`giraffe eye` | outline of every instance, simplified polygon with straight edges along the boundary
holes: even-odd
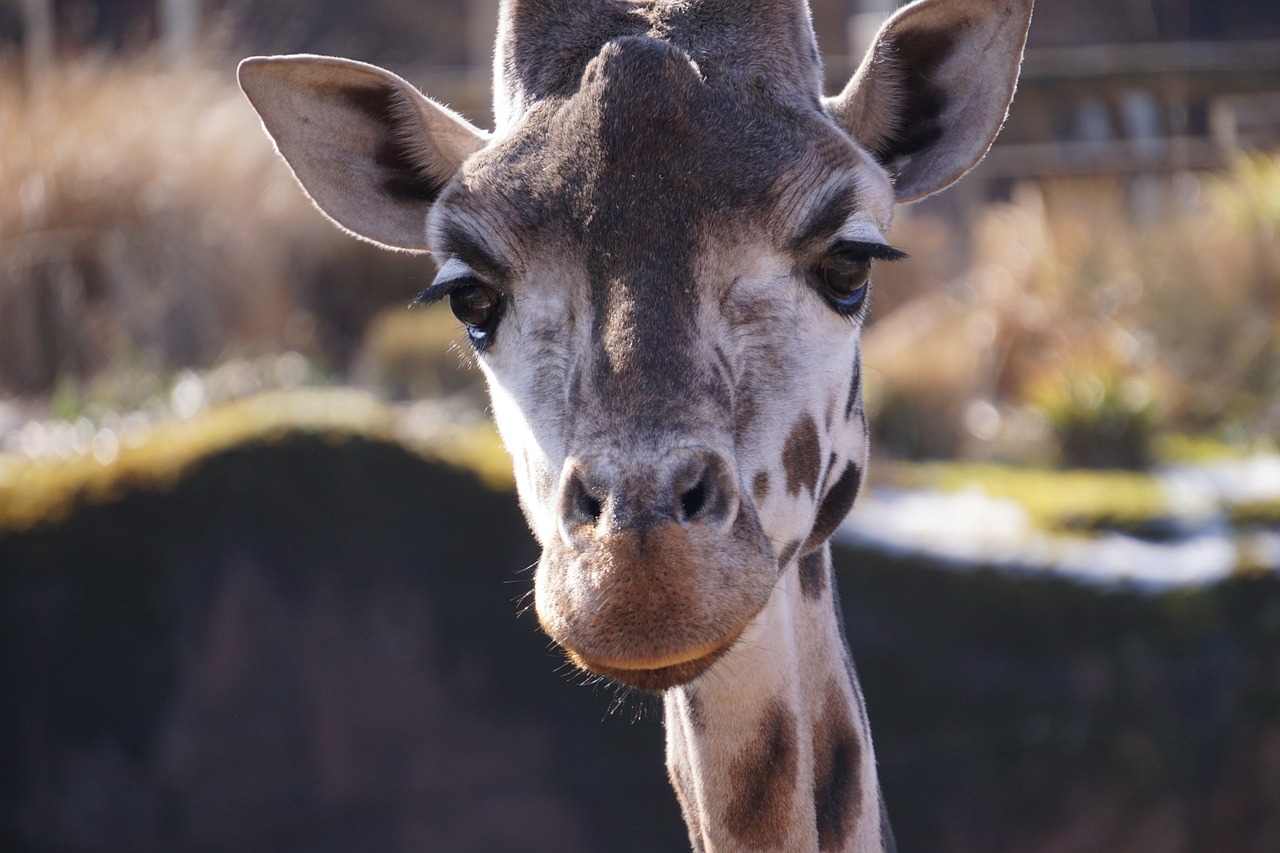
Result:
[[[834,246],[817,265],[812,272],[815,285],[836,312],[847,317],[855,316],[863,307],[868,294],[870,274],[873,260],[893,261],[905,258],[905,253],[878,242],[842,241]]]
[[[450,306],[454,316],[467,327],[467,334],[473,345],[480,350],[485,349],[492,341],[492,337],[502,314],[503,302],[502,295],[495,289],[476,280],[454,288],[449,292]]]
[[[820,262],[816,270],[816,277],[826,299],[838,313],[847,316],[856,312],[865,302],[868,291],[872,256],[859,249],[846,248],[831,253]]]

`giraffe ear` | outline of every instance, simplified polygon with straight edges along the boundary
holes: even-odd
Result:
[[[899,10],[881,29],[859,69],[842,93],[825,101],[830,116],[892,174],[898,201],[914,201],[949,186],[983,158],[1003,123],[1015,89],[1032,9],[1032,0],[919,0]]]
[[[428,210],[468,156],[483,148],[488,136],[448,109],[423,96],[417,89],[392,73],[364,63],[327,57],[300,55],[250,58],[239,64],[238,79],[279,151],[316,205],[340,226],[361,237],[388,247],[419,251],[427,249],[426,220]]]

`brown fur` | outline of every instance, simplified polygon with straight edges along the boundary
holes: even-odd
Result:
[[[768,496],[770,485],[769,472],[762,470],[757,472],[753,479],[752,493],[757,505],[761,504]]]
[[[793,427],[785,445],[782,462],[786,477],[786,490],[789,495],[796,496],[804,489],[815,490],[822,458],[817,426],[812,416],[805,414]]]
[[[761,574],[759,549],[768,547],[751,521],[755,517],[744,510],[735,523],[735,535],[743,545],[731,550],[697,530],[691,531],[672,521],[642,531],[632,528],[590,537],[581,549],[567,549],[559,542],[548,543],[539,568],[537,606],[544,628],[586,666],[648,690],[687,680],[706,668],[723,653],[769,597],[773,574]],[[697,649],[702,654],[688,664],[673,668],[664,662]]]
[[[850,462],[835,482],[828,488],[817,513],[813,527],[806,545],[806,550],[817,548],[828,540],[848,514],[853,505],[860,490],[862,479],[862,471],[856,462]]]
[[[787,836],[789,819],[799,760],[795,717],[790,708],[780,700],[774,700],[768,707],[759,727],[756,738],[744,745],[732,772],[739,786],[729,804],[725,819],[729,831],[745,845],[758,849],[776,848]]]
[[[827,584],[827,576],[830,569],[828,560],[829,554],[825,549],[819,549],[802,558],[798,567],[801,589],[805,596],[812,600],[820,599],[825,592]]]
[[[861,747],[844,694],[837,681],[828,682],[824,705],[813,731],[815,813],[817,818],[819,847],[821,851],[841,850],[858,817],[861,800],[859,788]]]
[[[799,549],[801,544],[801,540],[793,540],[783,547],[779,554],[778,561],[780,567],[784,568],[789,565],[792,560]]]

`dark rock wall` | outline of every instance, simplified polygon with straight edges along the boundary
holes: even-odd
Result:
[[[488,491],[467,474],[373,441],[297,436],[212,456],[166,495],[134,490],[112,505],[83,507],[63,523],[0,538],[0,849],[44,851],[647,851],[684,849],[688,843],[663,771],[659,703],[631,696],[614,714],[609,690],[575,685],[529,615],[516,617],[536,552],[511,495]],[[1280,849],[1280,583],[1274,578],[1237,579],[1214,588],[1151,597],[986,572],[965,573],[843,549],[836,555],[846,623],[868,700],[886,797],[903,852],[1268,853]]]
[[[660,725],[607,714],[611,697],[572,685],[530,615],[517,619],[515,600],[532,585],[525,572],[537,554],[511,495],[490,492],[464,474],[381,444],[307,437],[212,457],[169,495],[134,493],[113,506],[85,508],[67,523],[0,541],[0,850],[347,850],[571,851],[672,849],[686,837],[663,771]]]
[[[1064,580],[1023,578],[990,571],[949,571],[924,563],[846,551],[839,554],[846,624],[868,701],[883,785],[903,850],[1146,853],[1263,853],[1280,849],[1280,577],[1236,578],[1210,589],[1173,591],[1155,597],[1122,590],[1104,592]]]

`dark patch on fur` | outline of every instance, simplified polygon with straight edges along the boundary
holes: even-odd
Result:
[[[767,707],[760,725],[758,737],[746,744],[733,763],[731,776],[737,788],[726,810],[727,828],[732,835],[746,845],[756,848],[776,848],[785,840],[798,767],[797,733],[794,715],[783,702],[774,698]]]
[[[769,492],[770,484],[770,479],[767,471],[761,470],[753,477],[752,492],[757,508],[766,499]]]
[[[959,36],[952,30],[918,30],[903,32],[895,43],[894,65],[902,74],[902,101],[895,130],[878,144],[872,153],[892,172],[897,171],[901,161],[935,144],[944,133],[941,117],[948,104],[945,90],[934,81],[934,75],[958,44]]]
[[[528,95],[537,100],[572,92],[588,63],[608,40],[622,35],[639,35],[647,29],[648,22],[643,18],[627,13],[621,4],[601,4],[592,0],[514,0],[510,4],[511,25],[507,43],[500,45],[505,75],[517,80]]]
[[[850,717],[850,710],[837,681],[832,680],[828,685],[823,711],[813,730],[814,777],[814,795],[820,850],[825,851],[843,848],[860,812],[860,767],[862,746]]]
[[[860,490],[863,472],[856,462],[851,461],[846,467],[838,480],[827,490],[817,513],[814,524],[806,543],[806,552],[817,547],[829,539],[848,514],[853,505]]]
[[[845,410],[845,417],[846,423],[852,416],[854,411],[860,400],[861,394],[861,363],[860,354],[855,356],[852,374],[852,378]]]
[[[784,568],[788,565],[799,549],[801,542],[799,539],[786,545],[779,554],[779,567]]]
[[[423,173],[422,164],[416,161],[411,143],[407,141],[412,136],[399,132],[397,107],[399,95],[394,88],[389,86],[346,87],[340,94],[342,101],[351,108],[382,127],[384,134],[374,153],[374,160],[380,171],[377,180],[384,195],[397,204],[408,205],[430,205],[438,197],[447,180],[433,180]]]
[[[786,487],[788,495],[797,496],[803,488],[815,489],[820,470],[821,461],[817,426],[811,415],[805,414],[794,426],[786,442],[783,453],[783,463],[786,474]]]
[[[629,36],[645,35],[662,39],[693,53],[709,82],[725,77],[741,86],[745,80],[759,79],[768,91],[783,99],[804,98],[816,109],[822,70],[810,19],[802,3],[743,4],[738,0],[707,0],[685,4],[637,4],[591,0],[511,0],[512,23],[507,41],[498,47],[503,73],[536,99],[571,95],[588,62],[606,42]]]
[[[798,566],[801,589],[804,595],[810,599],[820,599],[826,588],[826,581],[829,569],[827,559],[829,552],[825,549],[819,549],[802,558]]]
[[[822,68],[813,47],[816,42],[805,4],[792,2],[744,3],[739,0],[701,0],[697,3],[653,4],[659,15],[654,30],[693,53],[709,79],[730,78],[739,86],[755,88],[766,97],[788,100],[806,98],[817,108]]]
[[[442,252],[456,257],[479,274],[493,283],[504,283],[509,276],[509,270],[495,258],[488,248],[467,229],[455,222],[446,222],[442,228]]]

